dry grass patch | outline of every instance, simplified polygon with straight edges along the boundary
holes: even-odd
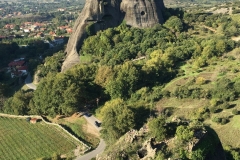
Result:
[[[69,131],[75,135],[81,140],[90,145],[94,148],[95,148],[98,146],[99,142],[99,136],[100,136],[98,131],[82,117],[79,117],[79,116],[75,114],[70,117],[62,118],[56,121],[55,122],[63,125],[68,128]]]
[[[209,100],[205,99],[186,99],[168,98],[162,98],[156,105],[156,109],[157,111],[161,111],[162,109],[166,109],[168,108],[174,112],[174,116],[187,118],[191,118],[192,114],[195,110],[199,108],[204,107],[209,103]]]

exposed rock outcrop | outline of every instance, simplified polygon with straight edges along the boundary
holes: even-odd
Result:
[[[163,2],[161,5],[160,1],[139,0],[133,0],[131,1],[127,0],[123,0],[121,4],[121,10],[124,11],[125,15],[124,19],[128,25],[130,25],[134,27],[143,28],[152,27],[158,23],[163,23],[163,18],[161,10],[161,7],[163,10]]]
[[[147,141],[145,141],[141,149],[139,149],[137,153],[138,153],[139,159],[143,160],[154,159],[154,158],[156,154],[156,149],[158,148],[153,148],[152,143],[153,139],[152,138]]]
[[[163,23],[163,19],[162,12],[164,8],[163,0],[103,0],[86,0],[85,5],[81,13],[76,21],[73,29],[74,31],[69,40],[67,46],[66,51],[67,55],[62,67],[62,72],[70,68],[75,64],[79,63],[80,61],[78,53],[84,40],[87,36],[86,27],[91,24],[91,29],[95,32],[109,28],[118,26],[124,20],[127,22],[125,23],[134,27],[143,28],[151,27],[159,23]]]

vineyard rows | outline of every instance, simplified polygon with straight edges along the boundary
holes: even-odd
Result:
[[[81,144],[77,142],[65,132],[57,126],[48,125],[43,122],[39,122],[35,124],[31,124],[23,119],[3,117],[0,116],[0,143],[1,141],[0,150],[0,160],[17,160],[22,159],[26,160],[31,159],[35,159],[43,157],[51,157],[54,153],[58,153],[62,154],[71,153],[75,148]]]

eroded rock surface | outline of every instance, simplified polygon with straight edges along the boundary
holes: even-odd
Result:
[[[133,0],[131,1],[127,0],[123,0],[121,4],[121,8],[124,12],[125,14],[124,19],[128,25],[130,25],[134,27],[143,28],[152,27],[158,23],[163,23],[163,18],[161,10],[162,9],[164,5],[158,2],[161,2],[159,1],[139,0]]]
[[[66,51],[67,55],[62,67],[62,72],[70,68],[74,65],[80,62],[78,53],[84,40],[87,36],[86,27],[91,25],[91,29],[95,32],[109,28],[118,26],[124,19],[127,24],[134,27],[143,28],[151,27],[159,23],[163,23],[163,19],[162,12],[164,8],[163,0],[86,0],[85,5],[81,13],[75,23],[73,30],[74,31],[69,40],[67,46]]]

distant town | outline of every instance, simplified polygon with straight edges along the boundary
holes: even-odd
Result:
[[[14,0],[10,1],[0,1],[0,56],[1,62],[0,67],[1,81],[5,81],[11,83],[17,84],[14,79],[24,77],[30,72],[32,72],[33,68],[44,61],[44,57],[49,56],[56,52],[60,51],[73,31],[74,22],[84,6],[84,0],[72,0],[64,1],[60,0],[56,1],[52,0],[48,1],[42,0],[35,1],[27,0],[29,1],[21,0]]]
[[[6,2],[0,2],[0,39],[26,38],[29,37],[39,38],[43,38],[47,36],[53,37],[58,36],[67,36],[72,33],[73,22],[78,16],[83,6],[83,0],[72,1],[68,1],[48,2],[40,1],[32,2],[28,1]]]

